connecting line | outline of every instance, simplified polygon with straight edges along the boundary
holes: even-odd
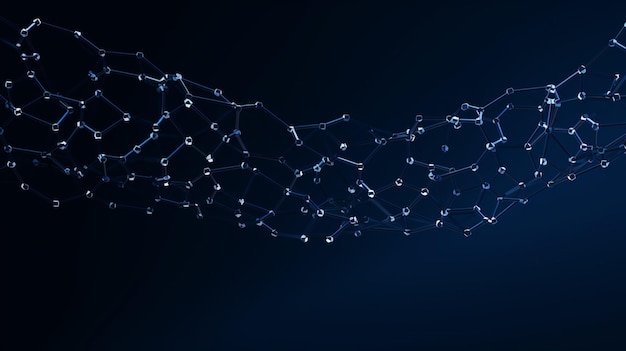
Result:
[[[506,201],[508,203],[501,211],[500,208],[500,204],[502,204],[506,200],[499,199],[494,207],[491,218],[495,218],[496,220],[506,213],[507,212],[516,205],[520,203],[519,201]]]
[[[608,149],[618,146],[626,148],[626,133],[623,134],[609,142],[606,146],[607,150]],[[619,125],[626,125],[626,123],[619,123],[621,124],[616,124]],[[606,127],[611,126],[615,126],[613,125],[605,125],[607,124],[603,125]]]
[[[499,202],[505,202],[503,201],[519,203],[523,204],[527,204],[529,200],[527,199],[529,198],[522,198],[512,197],[500,196],[495,199]],[[505,195],[510,195],[522,189],[524,189],[518,186],[517,186],[506,192]]]
[[[475,168],[475,164],[473,164],[457,169],[451,169],[449,170],[445,173],[439,174],[442,178],[454,175],[458,173],[469,171],[472,171],[473,168]]]
[[[377,207],[386,217],[385,221],[393,222],[395,221],[396,217],[390,213],[380,202],[375,199],[371,198],[373,199],[368,200]]]
[[[363,189],[367,192],[367,196],[371,199],[373,199],[374,198],[376,193],[375,190],[370,188],[362,179],[358,179],[356,183],[357,185],[358,186]]]
[[[339,226],[333,233],[327,236],[326,236],[325,240],[327,243],[331,243],[333,242],[335,237],[337,236],[348,226],[349,222],[350,221],[343,221]]]
[[[518,88],[513,88],[514,92],[524,92],[540,90],[544,90],[545,88],[545,86],[538,86],[536,87]]]
[[[495,224],[496,219],[495,218],[486,216],[482,211],[482,210],[479,205],[475,205],[474,207],[473,205],[473,210],[479,215],[482,220],[488,222],[486,223]],[[472,229],[474,228],[469,228]]]
[[[327,130],[327,128],[338,123],[343,122],[349,122],[350,120],[350,115],[348,114],[343,114],[341,117],[325,122],[309,124],[291,126],[289,127],[298,130],[316,129],[323,130]]]
[[[370,152],[360,164],[360,168],[358,165],[357,169],[361,171],[364,169],[364,165],[370,161],[380,150],[384,144],[379,142],[377,142],[377,144],[375,148]]]
[[[578,177],[598,168],[601,167],[601,163],[597,163],[593,164],[581,164],[577,167],[576,168],[574,173],[575,177]],[[571,177],[568,177],[568,180],[572,181],[576,179],[576,178],[571,179]],[[602,168],[607,168],[605,167],[604,167]]]
[[[294,142],[296,146],[300,146],[304,143],[303,142],[298,135],[295,127],[293,126],[289,126],[287,129],[287,130],[292,136],[294,138]]]
[[[343,157],[336,157],[336,159],[335,160],[348,165],[354,166],[357,170],[361,171],[364,169],[364,165],[362,162],[358,162],[347,159]]]
[[[22,112],[21,115],[29,118],[34,121],[38,122],[38,123],[47,127],[51,128],[52,124],[49,122],[43,120],[31,114],[26,112]]]
[[[586,66],[582,65],[578,68],[578,69],[554,87],[557,88],[557,89],[563,85],[568,82],[573,78],[579,75],[585,74],[587,71]]]
[[[275,120],[281,124],[286,128],[289,128],[289,126],[286,122],[281,119],[268,109],[262,104],[260,103],[256,103],[258,104],[257,108],[258,108],[270,116]]]
[[[221,105],[225,105],[232,106],[232,103],[228,99],[224,97],[223,92],[219,89],[213,89],[198,83],[194,81],[189,80],[181,75],[180,83],[185,85],[185,90],[189,91],[187,87],[192,86],[199,89],[214,95],[216,98],[211,98],[203,96],[198,96],[194,95],[194,98],[204,100],[210,102],[216,103]],[[262,105],[260,102],[256,104]]]
[[[73,35],[74,35],[75,38],[80,40],[81,42],[85,44],[95,53],[99,53],[101,49],[94,44],[86,38],[84,37],[80,31],[74,31]]]
[[[626,46],[625,46],[622,44],[616,39],[611,39],[609,42],[609,47],[616,47],[621,49],[625,51],[626,51]]]
[[[510,103],[506,105],[501,111],[501,112],[491,121],[497,125],[500,132],[502,135],[502,131],[500,125],[500,119],[506,112],[514,109],[514,105]]]
[[[545,122],[540,122],[539,126],[545,130],[547,131],[549,127],[551,127],[556,117],[557,112],[560,104],[560,102],[555,102],[558,101],[558,97],[556,98],[548,98],[547,100],[548,108],[546,112],[545,110]]]
[[[386,140],[390,141],[390,142],[399,140],[402,141],[406,141],[411,142],[415,140],[415,136],[414,134],[410,134],[410,129],[407,129],[406,131],[394,133]]]
[[[415,135],[416,131],[420,134],[422,134],[424,133],[424,129],[418,125],[424,121],[422,120],[424,120],[422,115],[416,115],[415,120],[412,126],[409,130],[408,135],[411,136]]]
[[[429,131],[445,126],[449,124],[449,122],[444,120],[440,122],[431,124],[425,127],[418,127],[416,131],[418,135],[421,135],[428,131]]]

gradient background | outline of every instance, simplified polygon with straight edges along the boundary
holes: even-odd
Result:
[[[10,188],[3,188],[0,233],[2,342],[5,350],[360,350],[371,349],[450,350],[626,349],[626,271],[623,175],[626,169],[622,159],[605,171],[598,171],[547,192],[504,216],[497,226],[483,228],[470,238],[433,231],[420,235],[365,235],[359,239],[346,237],[329,246],[319,241],[304,244],[251,231],[240,232],[195,219],[186,212],[173,211],[157,217],[146,217],[120,211],[108,211],[84,201],[57,211]],[[389,1],[343,5],[306,1],[292,3],[182,0],[164,4],[132,5],[119,1],[0,5],[0,14],[22,26],[38,15],[49,22],[82,31],[85,36],[105,49],[141,50],[164,71],[180,71],[190,79],[223,89],[227,97],[239,102],[263,101],[272,111],[288,120],[309,119],[323,120],[344,113],[376,125],[408,121],[416,114],[446,114],[465,101],[489,101],[509,86],[537,85],[562,79],[600,50],[626,20],[626,4],[573,1],[475,2],[443,1],[396,4]]]

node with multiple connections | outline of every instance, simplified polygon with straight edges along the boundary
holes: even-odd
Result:
[[[468,237],[482,226],[494,225],[511,208],[527,204],[538,194],[561,183],[573,181],[592,170],[606,168],[626,150],[621,92],[625,77],[619,70],[626,48],[620,41],[622,27],[602,53],[560,81],[529,87],[511,87],[487,103],[462,103],[453,112],[438,116],[412,116],[404,129],[392,131],[371,127],[343,113],[316,123],[295,124],[273,113],[263,102],[235,103],[219,89],[198,83],[177,72],[164,72],[141,52],[118,52],[99,47],[81,33],[38,20],[11,31],[4,43],[0,117],[0,179],[61,209],[69,201],[98,201],[112,210],[130,210],[144,216],[178,207],[200,219],[232,222],[234,228],[258,228],[271,236],[293,238],[306,242],[315,237],[331,243],[341,236],[356,236],[376,232],[392,232],[407,235],[433,230],[456,232]]]

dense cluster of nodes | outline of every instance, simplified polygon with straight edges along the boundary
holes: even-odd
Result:
[[[487,104],[464,103],[447,116],[415,116],[406,129],[394,132],[363,125],[346,114],[318,123],[292,124],[273,113],[261,102],[238,104],[225,97],[221,90],[194,82],[181,74],[163,72],[140,52],[107,51],[88,40],[81,32],[69,30],[36,19],[7,39],[2,61],[15,60],[15,66],[2,73],[0,96],[0,179],[41,198],[57,208],[70,201],[83,198],[101,202],[110,209],[134,209],[150,215],[166,207],[183,208],[199,218],[231,221],[239,228],[258,227],[273,236],[290,237],[307,242],[310,237],[321,236],[330,244],[340,235],[359,236],[366,232],[383,231],[411,234],[429,230],[450,230],[468,236],[481,226],[494,224],[514,206],[526,204],[537,194],[560,183],[571,181],[596,168],[607,168],[612,161],[624,153],[626,139],[620,90],[626,77],[618,70],[625,47],[619,40],[623,27],[602,53],[558,83],[524,88],[509,88]],[[63,42],[63,55],[54,51]]]

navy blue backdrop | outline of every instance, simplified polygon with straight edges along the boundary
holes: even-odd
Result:
[[[1,189],[0,255],[3,298],[1,318],[8,327],[0,342],[15,345],[1,349],[48,350],[267,350],[462,349],[624,349],[626,345],[625,225],[622,207],[624,160],[606,170],[598,171],[544,193],[526,207],[520,207],[504,216],[498,225],[482,229],[469,238],[449,233],[432,232],[406,237],[400,234],[372,234],[357,238],[343,238],[328,246],[319,240],[307,244],[193,219],[187,212],[172,211],[154,218],[105,209],[87,202],[72,204],[58,211],[9,187]],[[131,5],[120,1],[0,5],[0,15],[22,26],[37,16],[55,24],[80,30],[101,47],[131,51],[140,50],[166,71],[179,71],[195,81],[221,88],[229,98],[243,102],[263,101],[271,110],[289,120],[321,120],[344,113],[376,125],[407,125],[414,114],[446,114],[464,101],[489,101],[510,86],[532,86],[560,80],[598,52],[626,20],[626,4],[572,1],[467,2],[451,1],[403,3],[377,2],[343,5],[320,2],[182,1]]]

